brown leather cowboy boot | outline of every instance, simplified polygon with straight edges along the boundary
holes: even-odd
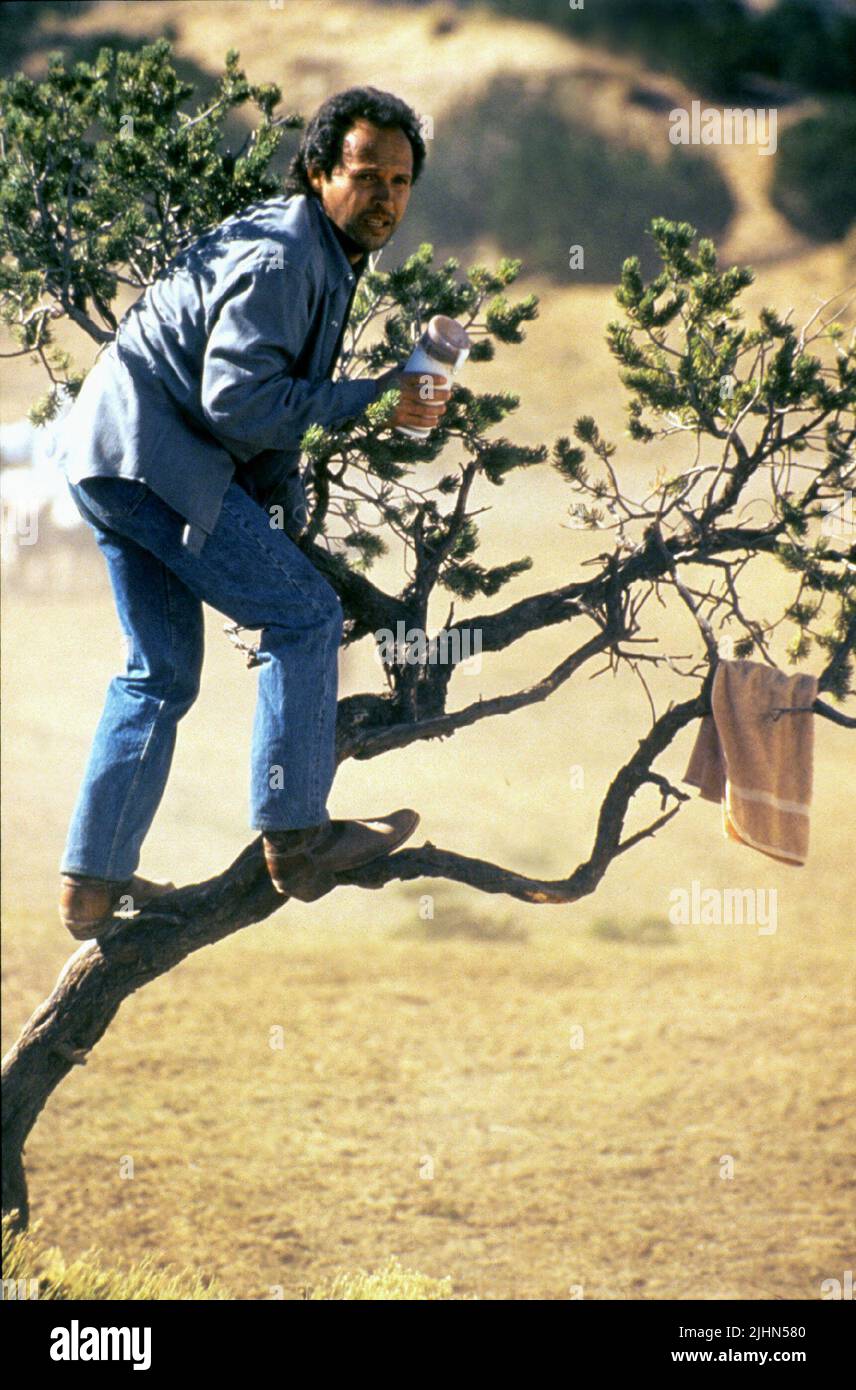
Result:
[[[135,910],[156,897],[175,891],[175,884],[170,881],[152,881],[136,875],[125,881],[108,880],[70,873],[62,873],[59,908],[60,921],[77,940],[95,939],[115,923],[114,910],[125,896],[130,897]]]
[[[419,822],[419,814],[410,809],[401,809],[375,820],[332,820],[326,824],[297,830],[263,832],[263,847],[267,868],[275,888],[282,894],[306,902],[314,901],[336,886],[336,873],[361,865],[388,854],[413,834]]]

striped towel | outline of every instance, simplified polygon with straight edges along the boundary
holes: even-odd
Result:
[[[699,788],[702,798],[721,802],[724,834],[780,861],[797,866],[806,862],[809,838],[809,815],[813,776],[814,717],[810,711],[817,694],[818,678],[807,674],[789,675],[759,662],[720,660],[712,686],[712,714],[703,719],[683,781]],[[775,717],[775,710],[800,710]]]

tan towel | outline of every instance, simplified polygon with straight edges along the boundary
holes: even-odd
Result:
[[[683,781],[700,788],[702,798],[721,802],[724,834],[787,864],[802,865],[807,858],[813,771],[814,716],[810,711],[817,694],[817,678],[807,674],[789,675],[759,662],[720,660],[712,686],[712,714],[703,719]],[[798,709],[802,712],[771,717],[776,709]]]

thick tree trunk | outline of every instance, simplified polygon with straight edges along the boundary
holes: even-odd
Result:
[[[89,1053],[104,1034],[126,998],[148,982],[169,971],[192,952],[267,917],[287,900],[275,891],[266,872],[259,839],[245,849],[224,873],[203,883],[186,887],[157,900],[130,921],[117,920],[117,926],[96,942],[85,942],[67,961],[50,996],[37,1008],[4,1060],[2,1071],[2,1213],[17,1213],[12,1224],[18,1229],[27,1226],[29,1210],[22,1147],[51,1093],[75,1065],[85,1064]]]

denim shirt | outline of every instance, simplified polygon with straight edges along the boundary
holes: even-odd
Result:
[[[141,479],[187,521],[183,540],[197,554],[216,524],[224,494],[233,478],[261,502],[285,479],[299,479],[300,439],[310,424],[337,426],[357,417],[382,391],[377,379],[330,380],[359,273],[350,263],[324,209],[316,197],[300,194],[255,203],[207,232],[172,262],[123,317],[115,338],[92,369],[63,425],[60,464],[71,483],[92,475]]]

